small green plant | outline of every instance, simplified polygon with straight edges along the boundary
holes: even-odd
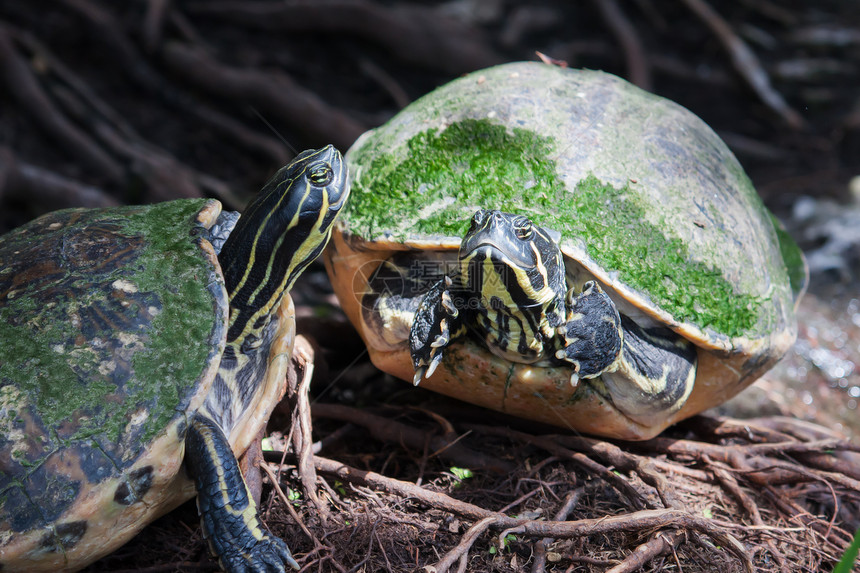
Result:
[[[340,495],[345,496],[347,492],[342,482],[336,481],[334,483],[334,488]]]
[[[450,471],[458,480],[462,481],[469,478],[473,477],[473,472],[467,468],[451,467]]]
[[[858,529],[851,544],[843,555],[841,559],[834,569],[833,573],[851,573],[854,565],[860,552],[860,529]]]
[[[504,550],[509,544],[514,542],[517,540],[516,535],[512,534],[508,534],[502,541],[501,550]],[[488,552],[492,555],[495,555],[499,550],[495,545],[491,545]]]

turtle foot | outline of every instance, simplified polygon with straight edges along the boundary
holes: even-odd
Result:
[[[584,285],[581,293],[575,294],[572,288],[567,294],[567,307],[568,315],[566,323],[558,327],[557,331],[562,341],[562,349],[556,352],[556,357],[573,365],[578,378],[593,378],[612,368],[616,363],[621,351],[623,341],[620,316],[614,304],[595,281],[589,281]]]
[[[226,573],[258,573],[262,572],[271,573],[287,573],[286,565],[295,570],[300,568],[286,545],[282,540],[262,530],[262,539],[253,538],[253,545],[249,547],[231,546],[222,552],[219,559],[219,564]]]
[[[197,412],[191,423],[186,438],[186,463],[197,488],[197,502],[203,533],[212,554],[227,573],[264,572],[285,573],[287,564],[294,569],[300,568],[285,543],[265,530],[258,517],[256,505],[242,476],[238,463],[220,426],[207,416]]]
[[[445,277],[432,286],[421,301],[412,323],[409,340],[415,375],[412,382],[417,386],[422,379],[431,377],[441,361],[445,349],[453,339],[461,333],[461,316],[454,303],[450,292],[451,282],[450,277]]]

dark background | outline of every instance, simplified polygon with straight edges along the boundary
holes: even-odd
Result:
[[[737,65],[714,26],[683,2],[621,1],[622,20],[605,13],[605,2],[507,2],[500,0],[458,0],[446,3],[361,1],[275,2],[132,1],[119,3],[78,0],[12,2],[0,2],[3,74],[0,95],[0,143],[4,148],[4,167],[15,159],[100,189],[120,202],[152,201],[178,195],[232,191],[245,199],[291,154],[286,144],[296,150],[331,142],[345,150],[357,134],[382,122],[408,102],[460,74],[498,62],[537,59],[536,50],[575,67],[601,69],[630,78],[696,112],[729,142],[773,211],[785,218],[799,196],[847,198],[849,179],[860,172],[860,27],[860,5],[850,2],[774,2],[751,0],[719,3],[719,14],[734,42],[744,42],[761,66]],[[52,206],[36,192],[20,195],[7,179],[3,188],[3,223],[7,228]],[[770,94],[785,101],[783,112],[766,104],[740,70],[770,84]],[[180,175],[152,175],[167,161],[195,173],[184,183]],[[227,125],[266,140],[242,141]],[[105,161],[95,160],[87,145],[101,151]],[[199,182],[203,174],[217,181]]]

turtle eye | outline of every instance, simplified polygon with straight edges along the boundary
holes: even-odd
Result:
[[[521,240],[530,240],[534,233],[534,228],[532,222],[527,219],[523,218],[522,220],[517,220],[515,223],[515,232],[517,237]]]
[[[310,165],[308,169],[308,178],[313,185],[320,187],[328,185],[333,180],[333,171],[328,163],[320,161],[321,162],[316,162]]]

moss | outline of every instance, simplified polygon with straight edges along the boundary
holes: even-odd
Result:
[[[163,428],[172,417],[184,410],[211,352],[210,338],[217,317],[213,308],[214,302],[207,283],[211,280],[211,264],[201,256],[202,252],[188,232],[177,232],[177,228],[191,229],[189,223],[204,204],[199,200],[165,202],[146,217],[130,224],[130,229],[135,230],[135,226],[149,238],[150,245],[141,262],[136,280],[143,291],[160,292],[161,311],[152,319],[150,340],[145,351],[134,354],[133,366],[136,378],[140,381],[140,403],[158,403],[158,416],[150,415],[149,429],[143,439],[147,440]]]
[[[629,185],[619,189],[603,184],[593,176],[588,176],[577,188],[576,215],[556,222],[566,236],[588,237],[587,254],[604,268],[619,271],[620,280],[647,294],[659,306],[666,309],[679,320],[708,327],[731,336],[739,336],[756,325],[761,301],[751,296],[736,293],[734,286],[723,278],[721,272],[705,262],[692,259],[684,242],[663,232],[672,224],[665,220],[656,225],[649,222],[650,205],[642,205],[638,195],[629,192]],[[614,208],[606,209],[605,204],[611,204]]]
[[[774,215],[770,214],[771,219],[779,244],[780,252],[788,274],[793,295],[796,301],[805,290],[808,280],[808,274],[805,261],[801,250],[791,235],[789,235],[782,224]]]
[[[414,232],[434,235],[461,236],[468,229],[470,213],[483,207],[522,211],[535,216],[552,210],[557,197],[564,193],[564,185],[557,176],[553,162],[545,160],[552,148],[552,140],[521,129],[509,133],[504,127],[484,120],[464,120],[442,130],[432,129],[418,134],[409,140],[407,159],[398,163],[388,154],[378,152],[372,144],[359,152],[353,161],[369,166],[355,182],[350,203],[345,208],[344,218],[348,219],[353,232],[366,237],[373,236],[380,230],[391,230],[393,238],[402,239]],[[523,192],[524,185],[529,191],[526,204]]]
[[[0,379],[18,388],[18,412],[26,411],[45,438],[40,446],[27,447],[28,459],[36,461],[42,446],[45,450],[93,438],[117,456],[124,454],[122,443],[144,448],[188,404],[211,349],[209,339],[217,321],[209,286],[212,269],[191,233],[193,219],[203,205],[203,200],[186,200],[149,206],[99,211],[72,210],[53,214],[47,221],[72,221],[57,232],[45,232],[45,220],[37,221],[15,234],[4,237],[1,255],[5,262],[27,248],[38,254],[52,241],[57,245],[69,245],[72,237],[85,237],[102,230],[111,243],[89,243],[80,239],[81,248],[91,249],[82,261],[95,266],[87,271],[70,271],[63,267],[64,256],[53,250],[44,263],[62,270],[49,279],[32,281],[0,308],[0,338],[3,348]],[[148,415],[132,436],[125,435],[131,414],[144,410]],[[15,279],[13,267],[0,280],[5,284]],[[126,290],[115,288],[116,280],[130,286]]]
[[[592,174],[579,181],[571,193],[558,175],[559,168],[551,158],[556,152],[554,140],[517,127],[509,130],[488,120],[467,119],[440,129],[422,131],[408,139],[406,157],[399,162],[393,155],[379,152],[384,141],[372,139],[356,151],[352,161],[363,169],[356,181],[346,215],[352,233],[371,238],[386,229],[394,239],[403,239],[412,234],[462,236],[467,230],[471,214],[478,208],[492,208],[529,215],[539,225],[561,232],[564,237],[584,237],[586,254],[606,270],[619,272],[619,280],[644,293],[678,319],[736,337],[757,325],[761,300],[739,293],[710,263],[692,258],[683,241],[669,233],[673,223],[666,218],[654,223],[654,207],[632,189],[633,182],[619,188],[604,183]]]

